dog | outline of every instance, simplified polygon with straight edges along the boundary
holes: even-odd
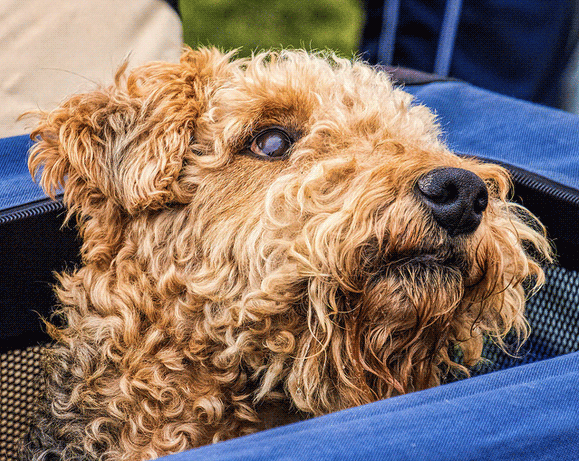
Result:
[[[58,322],[46,323],[55,345],[47,349],[44,366],[46,390],[21,456],[27,460],[144,460],[235,437],[294,420],[307,418],[438,385],[449,374],[465,375],[480,358],[485,336],[500,343],[509,331],[523,340],[527,334],[524,310],[526,294],[543,284],[542,264],[552,259],[551,246],[539,221],[523,207],[508,201],[511,179],[502,167],[453,154],[444,144],[435,116],[392,82],[387,74],[360,61],[297,50],[259,53],[245,60],[211,48],[184,51],[179,64],[151,63],[128,72],[123,65],[111,87],[72,96],[57,109],[40,115],[28,164],[32,174],[51,197],[62,189],[69,220],[75,216],[82,241],[82,265],[58,276]]]

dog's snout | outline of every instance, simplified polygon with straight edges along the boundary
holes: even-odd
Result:
[[[472,233],[478,228],[482,219],[482,215],[488,204],[488,190],[482,179],[470,171],[458,168],[438,168],[427,173],[418,180],[416,188],[418,195],[429,209],[437,223],[443,228],[447,230],[451,236]]]

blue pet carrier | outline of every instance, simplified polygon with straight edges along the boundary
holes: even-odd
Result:
[[[512,173],[515,185],[514,198],[535,213],[545,225],[557,249],[557,264],[547,269],[547,284],[527,305],[532,335],[516,356],[508,356],[489,343],[484,351],[489,362],[474,371],[475,377],[298,423],[166,457],[166,461],[223,460],[482,460],[579,460],[579,117],[574,115],[497,94],[466,83],[398,69],[393,77],[416,97],[416,103],[425,104],[437,113],[448,144],[459,155],[474,156],[506,166]],[[25,431],[34,407],[34,397],[39,391],[38,383],[40,348],[47,340],[39,317],[48,315],[54,302],[51,287],[53,273],[77,262],[79,245],[74,229],[62,228],[64,210],[60,202],[51,202],[31,180],[25,164],[30,140],[25,136],[0,140],[0,310],[1,398],[0,460],[15,460],[17,441]]]
[[[501,163],[511,170],[515,183],[514,197],[534,212],[545,223],[558,251],[558,264],[547,269],[548,283],[528,304],[528,315],[532,330],[531,337],[516,358],[505,355],[490,345],[485,352],[490,364],[477,371],[480,376],[253,435],[168,457],[166,461],[289,459],[418,459],[441,460],[518,459],[579,460],[579,259],[579,117],[570,114],[502,96],[456,81],[434,81],[427,83],[406,84],[406,90],[437,113],[450,147],[460,155],[471,155]],[[16,441],[26,428],[37,386],[33,376],[38,373],[39,345],[46,341],[38,314],[47,315],[54,300],[51,293],[52,274],[75,262],[79,246],[73,229],[61,228],[64,213],[60,203],[48,200],[30,178],[25,163],[30,142],[25,136],[0,140],[0,263],[3,271],[0,280],[0,324],[2,424],[0,431],[0,458],[13,460]]]

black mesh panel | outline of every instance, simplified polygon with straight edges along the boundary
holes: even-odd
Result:
[[[475,374],[482,374],[488,372],[554,357],[579,350],[579,272],[565,269],[561,267],[550,267],[546,269],[547,284],[533,297],[527,302],[527,316],[531,330],[530,337],[518,352],[513,345],[512,355],[504,353],[497,345],[490,341],[486,343],[483,355],[490,361],[477,367]],[[511,339],[507,338],[507,344],[515,342]]]
[[[40,366],[42,347],[37,346],[21,350],[12,350],[0,355],[0,391],[1,411],[0,434],[0,461],[12,461],[16,459],[19,439],[28,431],[28,425],[35,408],[35,401],[41,391]]]

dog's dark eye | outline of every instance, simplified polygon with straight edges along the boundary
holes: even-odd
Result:
[[[289,135],[284,131],[278,128],[271,128],[257,134],[251,141],[249,149],[255,156],[267,159],[280,159],[284,157],[291,147],[293,142]]]

